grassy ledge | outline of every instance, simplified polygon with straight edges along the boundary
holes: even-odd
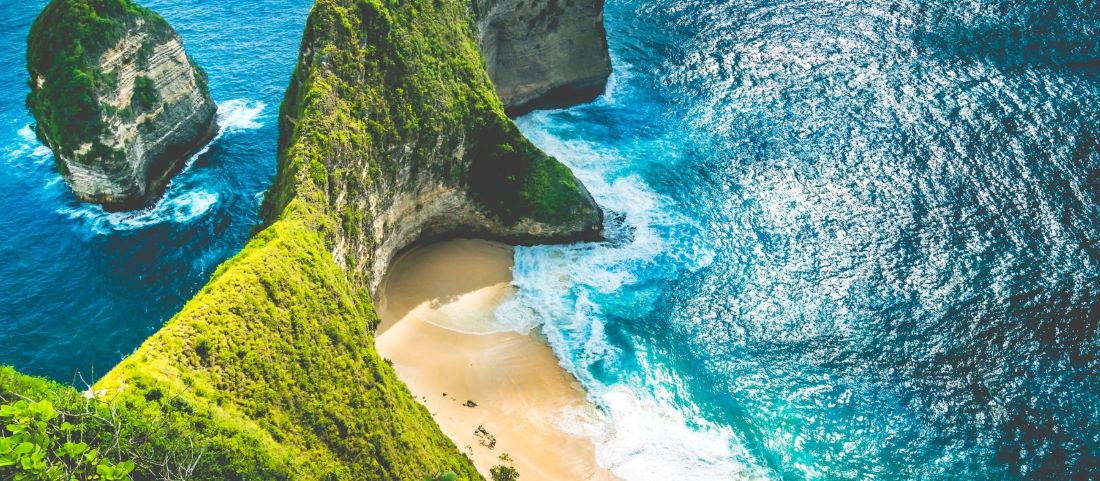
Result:
[[[182,459],[190,479],[247,480],[369,480],[482,479],[471,463],[444,434],[374,349],[373,331],[378,322],[368,291],[373,274],[360,259],[392,255],[401,245],[378,249],[401,232],[412,243],[417,235],[447,233],[410,223],[437,221],[429,216],[398,217],[394,212],[405,198],[415,214],[424,192],[442,192],[461,203],[462,222],[444,225],[450,230],[533,242],[598,236],[602,214],[569,169],[533,146],[506,117],[490,83],[476,43],[473,5],[463,0],[317,0],[308,20],[299,61],[280,112],[280,151],[277,176],[264,204],[266,224],[238,255],[221,265],[207,285],[166,325],[94,386],[95,408],[122,412],[147,455],[117,452],[118,457],[136,459],[135,479],[161,479],[163,468],[147,459]],[[30,389],[11,383],[29,397],[73,397],[76,391],[59,386]]]

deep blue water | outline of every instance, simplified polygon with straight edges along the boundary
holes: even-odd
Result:
[[[0,226],[0,364],[11,364],[24,371],[70,382],[79,371],[88,382],[111,368],[154,332],[202,286],[219,263],[241,249],[256,222],[261,195],[274,177],[277,128],[275,116],[294,64],[305,19],[312,2],[271,0],[242,2],[178,1],[159,0],[142,2],[165,16],[179,31],[192,57],[208,71],[212,96],[218,101],[222,136],[185,171],[175,178],[162,202],[144,212],[110,215],[93,206],[77,202],[54,167],[52,156],[34,138],[30,125],[33,121],[23,106],[27,91],[25,63],[26,35],[32,22],[46,2],[2,0],[4,13],[0,18],[0,110],[0,190],[4,195]]]
[[[601,462],[629,481],[760,479],[813,480],[1100,479],[1100,51],[1100,6],[1090,0],[1053,2],[912,0],[798,1],[610,0],[606,14],[615,71],[607,94],[588,106],[525,116],[519,125],[535,142],[573,167],[609,214],[609,243],[517,249],[517,297],[501,310],[519,331],[540,325],[564,364],[586,385],[605,415],[573,425],[594,433]],[[105,371],[157,329],[201,286],[217,264],[241,248],[255,223],[259,197],[274,175],[277,107],[294,61],[309,0],[244,2],[147,1],[176,25],[195,59],[206,68],[227,129],[173,184],[164,200],[148,212],[115,216],[76,203],[27,128],[23,59],[26,29],[44,2],[7,2],[0,35],[0,191],[8,192],[0,221],[0,362],[66,381],[79,372]]]

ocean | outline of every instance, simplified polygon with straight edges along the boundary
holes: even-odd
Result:
[[[259,222],[258,211],[262,196],[274,177],[277,142],[277,111],[296,60],[298,45],[311,2],[274,0],[245,2],[177,1],[152,0],[141,4],[156,9],[178,29],[190,54],[208,73],[212,95],[219,105],[219,137],[174,178],[165,195],[155,206],[137,212],[109,213],[94,205],[78,203],[56,169],[52,154],[36,140],[24,102],[28,89],[25,63],[26,39],[31,23],[47,2],[5,0],[0,27],[0,103],[0,192],[5,192],[0,224],[0,364],[10,364],[27,373],[42,375],[67,383],[89,383],[106,372],[153,334],[199,290],[220,263],[240,250]]]
[[[626,480],[1100,480],[1100,7],[1093,1],[802,0],[798,1],[609,0],[605,8],[614,72],[605,95],[588,105],[529,114],[516,121],[534,142],[572,167],[607,212],[607,242],[516,249],[516,296],[497,311],[509,329],[542,334],[605,415],[563,425],[596,437],[598,459]],[[164,200],[142,212],[115,215],[76,202],[35,139],[23,103],[25,34],[44,1],[9,2],[0,24],[0,86],[0,190],[8,193],[0,224],[0,363],[67,382],[104,373],[164,323],[252,233],[261,196],[275,174],[276,110],[290,74],[310,1],[148,1],[179,29],[193,57],[207,70],[223,128],[220,138],[173,182]]]

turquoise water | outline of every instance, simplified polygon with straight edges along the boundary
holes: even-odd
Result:
[[[603,206],[623,219],[610,225],[611,244],[521,249],[516,257],[521,299],[507,308],[531,324],[543,322],[556,351],[606,409],[613,431],[602,438],[600,455],[628,479],[920,479],[925,480],[1100,479],[1100,50],[1100,5],[1093,1],[796,0],[792,1],[608,1],[607,23],[616,71],[607,95],[589,106],[528,116],[519,123],[538,145],[572,164]]]
[[[1100,8],[1092,1],[1035,2],[976,0],[657,1],[611,0],[606,15],[615,70],[607,94],[590,105],[526,116],[518,124],[534,141],[572,166],[608,213],[608,243],[518,248],[515,274],[520,290],[499,315],[520,332],[540,326],[566,367],[585,384],[604,414],[597,419],[579,416],[565,426],[594,436],[599,460],[628,481],[762,479],[806,480],[909,479],[947,480],[1100,479],[1100,45]],[[165,200],[146,212],[120,216],[76,203],[31,135],[22,105],[24,33],[43,2],[8,2],[0,31],[0,156],[0,189],[8,193],[0,221],[0,362],[66,381],[79,372],[105,371],[152,333],[200,287],[216,265],[239,249],[255,224],[259,196],[275,174],[275,113],[294,60],[309,1],[148,1],[178,27],[195,59],[208,70],[226,130],[173,184]]]

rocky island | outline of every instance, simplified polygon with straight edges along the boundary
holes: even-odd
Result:
[[[603,0],[477,0],[479,41],[489,73],[508,114],[515,116],[540,108],[561,107],[591,100],[603,92],[612,69],[603,22]]]
[[[128,0],[52,0],[34,23],[28,38],[27,62],[31,91],[26,102],[36,121],[36,135],[54,154],[58,168],[79,200],[103,204],[112,210],[139,207],[160,193],[171,177],[183,167],[189,155],[208,142],[216,134],[216,105],[208,92],[205,73],[188,57],[178,33],[159,15]]]
[[[410,246],[430,240],[464,236],[518,243],[566,242],[601,238],[603,213],[571,170],[530,143],[508,118],[492,84],[479,47],[475,8],[467,0],[317,0],[307,22],[297,65],[280,110],[278,173],[263,203],[264,226],[237,255],[220,266],[205,287],[159,331],[99,381],[82,397],[74,390],[0,368],[0,399],[18,395],[48,400],[61,409],[112,413],[86,418],[82,430],[104,448],[100,456],[132,471],[134,479],[351,480],[477,480],[483,477],[376,351],[374,336],[380,321],[374,302],[393,257]],[[46,140],[52,138],[60,124],[40,126]],[[131,44],[133,32],[111,44]]]

